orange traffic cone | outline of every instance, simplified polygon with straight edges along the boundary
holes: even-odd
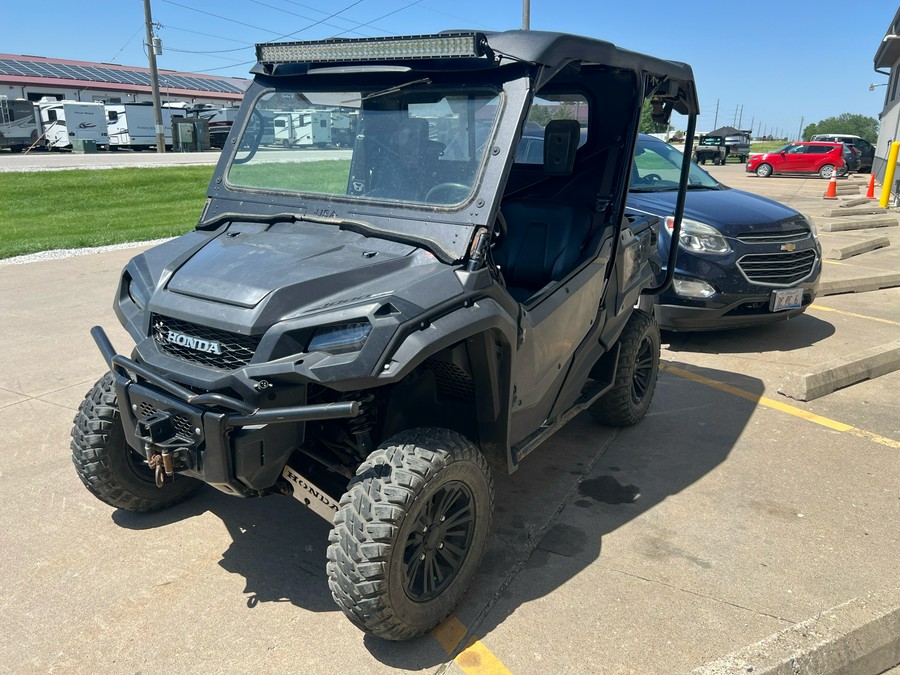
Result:
[[[867,199],[875,199],[874,191],[875,187],[875,177],[874,173],[871,173],[867,191],[866,196]]]
[[[837,199],[837,173],[836,169],[832,171],[829,183],[825,194],[823,199]]]

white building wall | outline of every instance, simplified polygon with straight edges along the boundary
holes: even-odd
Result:
[[[142,102],[152,102],[152,96],[148,93],[135,93],[111,90],[42,86],[21,86],[2,84],[0,88],[0,96],[5,96],[10,99],[26,99],[31,95],[59,96],[61,99],[85,102],[117,102],[121,103]],[[200,91],[197,96],[187,97],[170,95],[167,91],[165,86],[161,84],[160,95],[162,104],[179,102],[203,104],[209,104],[215,106],[239,105],[239,101],[231,103],[227,100],[216,98],[204,97]]]

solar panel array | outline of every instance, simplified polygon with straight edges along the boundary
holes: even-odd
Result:
[[[7,75],[89,81],[100,83],[117,83],[150,87],[150,73],[145,71],[91,66],[84,66],[12,59],[0,59],[0,75]],[[166,73],[159,73],[160,88],[172,88],[203,91],[243,94],[243,90],[226,80],[215,78],[211,79],[195,77],[184,74],[175,75]]]

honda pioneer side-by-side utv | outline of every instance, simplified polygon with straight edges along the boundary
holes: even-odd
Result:
[[[387,639],[406,639],[430,630],[450,613],[470,583],[486,544],[494,501],[491,472],[513,472],[522,459],[582,410],[608,425],[630,425],[644,417],[655,389],[659,355],[659,329],[646,309],[672,278],[658,278],[657,219],[623,216],[642,104],[648,98],[658,122],[674,111],[688,115],[687,157],[699,108],[690,66],[620,49],[607,42],[557,33],[511,31],[259,44],[253,80],[210,184],[206,206],[194,231],[132,258],[122,272],[114,311],[136,343],[129,357],[118,354],[100,327],[91,332],[110,370],[88,393],[75,418],[72,449],[78,475],[92,494],[113,507],[145,512],[174,505],[205,483],[236,497],[292,495],[332,524],[325,568],[335,602],[357,626]],[[279,130],[300,123],[340,129],[344,142],[301,145],[279,142]],[[688,175],[685,163],[675,214],[678,229]]]

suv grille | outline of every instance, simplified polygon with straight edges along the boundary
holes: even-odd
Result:
[[[800,229],[783,232],[744,233],[737,235],[737,239],[744,243],[753,244],[784,243],[804,240],[810,238],[810,231],[807,229]]]
[[[742,257],[738,262],[738,266],[742,273],[752,282],[768,285],[786,285],[802,280],[811,274],[816,260],[816,252],[812,250],[791,252],[750,254]]]
[[[232,370],[246,365],[254,355],[260,341],[260,337],[246,336],[153,314],[151,318],[151,326],[152,334],[160,350],[170,355],[195,363],[222,370]],[[191,347],[185,341],[181,344],[177,344],[167,339],[170,331],[213,344],[219,353]]]

